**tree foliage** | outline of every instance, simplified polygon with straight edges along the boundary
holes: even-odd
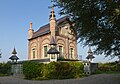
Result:
[[[107,56],[120,56],[120,0],[52,0],[53,3],[54,1],[54,6],[58,6],[56,7],[60,8],[60,14],[62,15],[66,15],[70,16],[71,21],[73,25],[73,29],[77,36],[77,39],[80,39],[80,43],[81,41],[85,46],[87,45],[91,46],[95,46],[95,52],[96,54],[100,54],[104,53]]]

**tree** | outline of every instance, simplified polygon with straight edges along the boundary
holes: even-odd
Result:
[[[79,41],[85,45],[83,46],[87,46],[87,45],[91,46],[95,46],[95,51],[93,51],[97,54],[101,54],[103,53],[107,56],[112,56],[110,57],[118,56],[119,58],[120,54],[120,0],[52,0],[53,3],[54,1],[54,6],[56,6],[61,9],[59,13],[62,15],[66,15],[70,16],[70,19],[73,25],[73,29],[77,36],[77,39],[81,39]]]
[[[1,49],[0,50],[0,59],[2,55]]]

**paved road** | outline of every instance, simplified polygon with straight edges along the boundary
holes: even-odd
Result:
[[[98,75],[94,75],[87,77],[79,79],[73,79],[59,80],[49,80],[37,81],[27,80],[11,77],[0,77],[0,84],[120,84],[120,75],[114,75],[104,74],[100,74]]]

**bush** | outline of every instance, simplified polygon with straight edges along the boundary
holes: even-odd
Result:
[[[66,62],[56,62],[55,65],[55,70],[54,74],[55,78],[60,79],[71,78],[71,73],[72,69],[68,63]]]
[[[11,74],[11,65],[8,63],[0,63],[0,76],[6,76]]]
[[[23,72],[25,76],[25,78],[30,79],[40,80],[49,79],[60,79],[73,78],[77,78],[83,76],[83,67],[82,63],[76,62],[52,62],[48,64],[44,64],[32,62],[26,62],[25,64],[24,62],[23,68]]]
[[[23,74],[24,74],[26,79],[31,79],[35,78],[39,76],[41,76],[42,72],[41,74],[41,69],[43,68],[41,68],[43,64],[41,64],[34,62],[32,62],[28,61],[30,62],[25,62],[23,65]]]
[[[46,77],[50,79],[54,79],[55,77],[55,73],[56,69],[55,62],[52,62],[46,65],[48,72],[47,70],[48,74]]]
[[[116,62],[113,62],[109,63],[99,64],[98,70],[100,71],[98,72],[120,72],[120,63]]]
[[[83,76],[84,76],[84,70],[83,72],[84,65],[82,63],[78,62],[69,62],[69,63],[72,68],[72,73],[74,77],[75,78],[79,78]]]

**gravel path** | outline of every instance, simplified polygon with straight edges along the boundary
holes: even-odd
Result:
[[[49,80],[37,81],[27,80],[11,77],[0,77],[0,84],[120,84],[120,73],[119,75],[115,75],[114,73],[114,75],[106,74],[100,74],[98,75],[94,75],[87,77],[79,79],[73,79],[59,80]]]

